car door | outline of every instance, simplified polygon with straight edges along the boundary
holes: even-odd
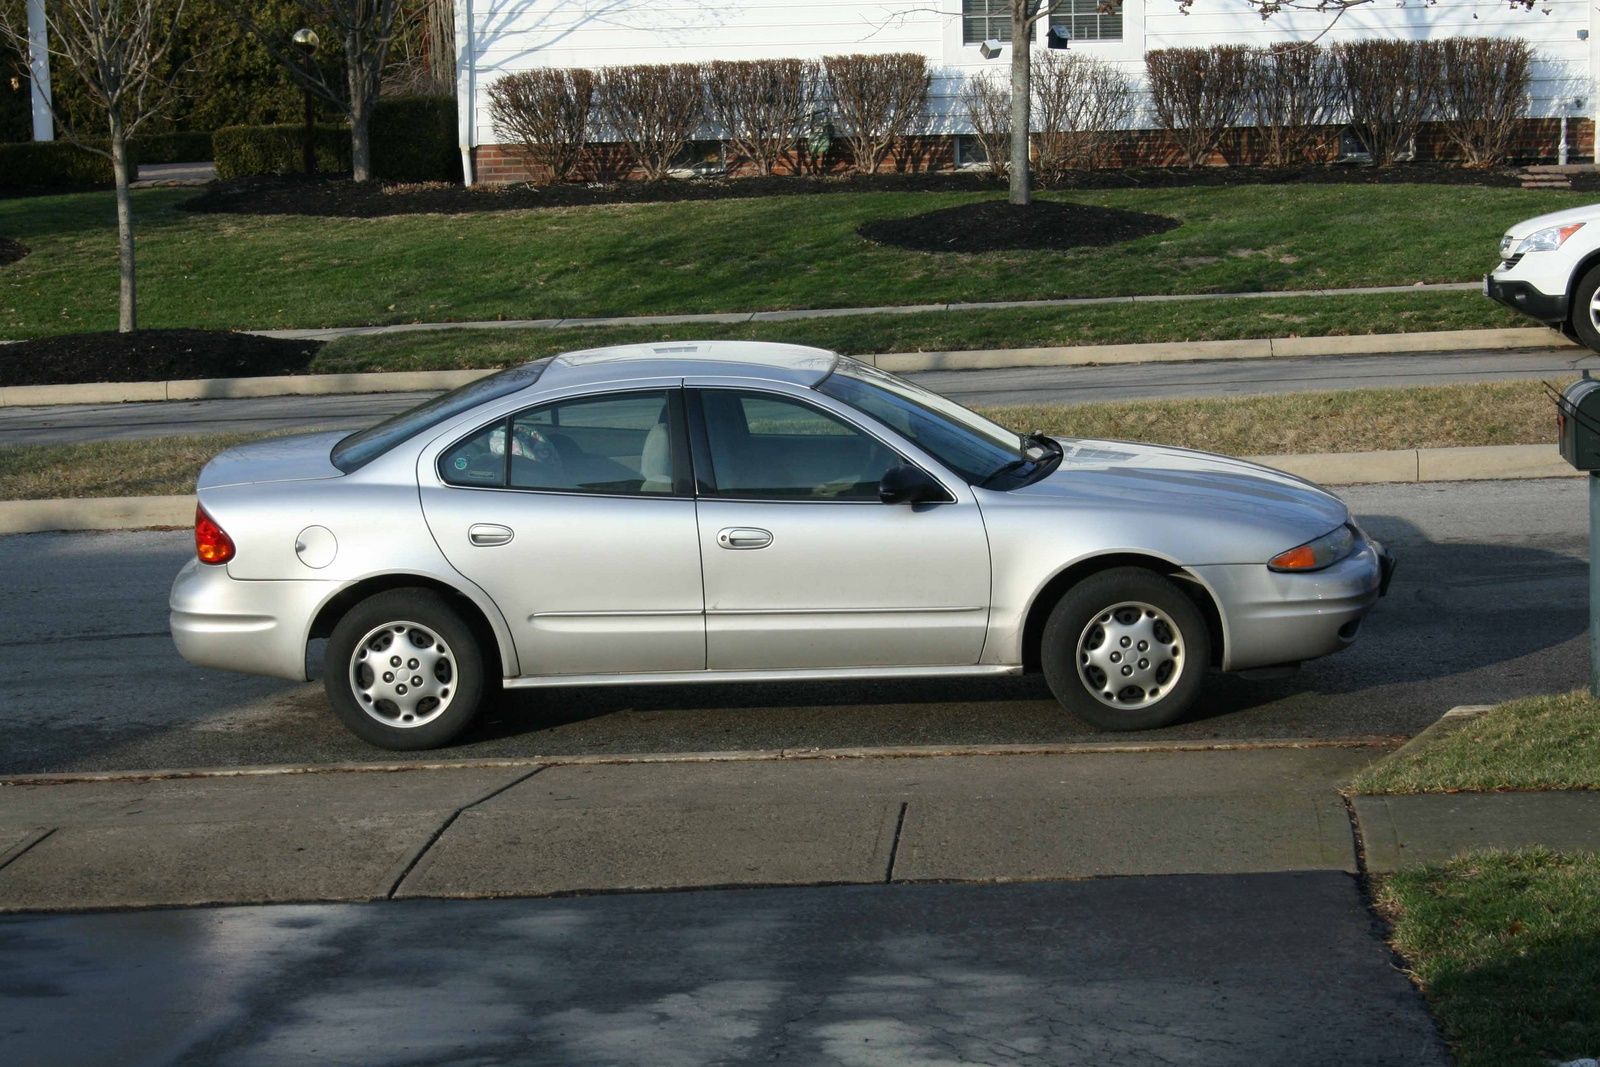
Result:
[[[949,503],[892,506],[878,500],[878,484],[885,471],[905,461],[897,451],[853,421],[801,396],[756,388],[703,386],[688,391],[688,406],[699,494],[698,524],[705,593],[707,666],[712,669],[774,669],[975,664],[982,650],[991,593],[987,538],[976,503],[964,484],[951,485]]]
[[[700,670],[705,667],[703,603],[695,506],[684,427],[682,389],[674,385],[567,397],[513,413],[432,451],[431,469],[419,470],[423,509],[433,534],[451,564],[495,599],[514,634],[522,674],[540,676]]]

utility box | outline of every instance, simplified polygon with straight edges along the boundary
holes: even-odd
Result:
[[[1561,456],[1575,468],[1582,471],[1600,471],[1600,381],[1589,377],[1586,372],[1584,377],[1569,385],[1556,397],[1557,415],[1558,445]]]

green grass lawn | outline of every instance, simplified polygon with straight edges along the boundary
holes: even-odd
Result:
[[[849,354],[1240,339],[1244,338],[1410,332],[1532,325],[1526,319],[1474,293],[1426,292],[1400,294],[1189,301],[1156,305],[1115,304],[1072,308],[1038,308],[952,313],[901,313],[757,323],[431,331],[343,338],[331,342],[316,356],[313,373],[501,367],[564,351],[626,343],[705,339],[763,340],[813,345]]]
[[[1070,436],[1123,438],[1192,447],[1239,455],[1352,450],[1352,441],[1365,449],[1523,443],[1549,440],[1548,401],[1535,381],[1436,387],[1098,404],[985,408],[985,413],[1018,431],[1035,429]],[[190,493],[199,470],[212,455],[252,436],[200,436],[0,448],[0,500]]]
[[[135,193],[143,325],[154,327],[271,328],[402,322],[878,305],[1169,292],[1197,293],[1469,280],[1493,263],[1498,234],[1514,220],[1592,200],[1587,194],[1427,185],[1325,185],[1090,191],[1045,195],[1181,218],[1178,229],[1113,247],[1054,252],[930,255],[872,245],[853,232],[864,220],[916,214],[996,194],[875,192],[361,220],[273,216],[192,215],[176,207],[191,191],[154,189]],[[0,233],[30,245],[33,254],[0,270],[0,335],[13,338],[114,327],[116,290],[112,197],[107,193],[0,200]],[[1183,313],[1158,307],[1145,313],[1154,319]]]
[[[1511,701],[1455,726],[1446,727],[1374,763],[1355,779],[1351,787],[1359,793],[1419,793],[1423,792],[1600,788],[1600,702],[1582,690],[1564,694]]]
[[[1542,1067],[1600,1053],[1600,858],[1593,854],[1562,855],[1535,849],[1510,853],[1486,852],[1463,855],[1443,865],[1386,876],[1376,887],[1376,907],[1391,922],[1392,940],[1424,991],[1461,1067]]]

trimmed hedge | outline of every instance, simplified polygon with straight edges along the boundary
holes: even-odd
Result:
[[[112,165],[109,159],[67,141],[0,144],[0,188],[23,189],[62,188],[111,185],[114,181]]]
[[[207,131],[146,134],[136,137],[132,145],[134,157],[142,164],[203,162],[213,159],[212,132]]]
[[[380,99],[369,128],[374,176],[386,180],[409,182],[460,180],[461,172],[456,126],[456,108],[454,98],[400,97]],[[302,172],[303,125],[297,124],[261,126],[233,126],[221,128],[213,135],[212,146],[218,177],[225,179],[256,175],[288,175]],[[350,134],[348,126],[319,125],[315,134],[318,170],[324,173],[344,173],[351,170]]]
[[[213,136],[213,153],[218,177],[224,179],[262,175],[286,175],[302,173],[304,127],[300,123],[262,126],[234,126],[220,128]],[[322,125],[315,128],[314,137],[317,167],[320,173],[346,173],[351,169],[349,132],[346,127]]]
[[[380,98],[369,127],[374,176],[382,179],[405,182],[459,181],[463,175],[458,140],[456,100],[452,97],[419,97]]]

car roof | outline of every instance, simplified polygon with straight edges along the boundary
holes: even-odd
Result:
[[[540,386],[609,380],[622,376],[642,378],[708,376],[743,377],[812,386],[832,371],[840,357],[831,351],[805,346],[768,342],[720,340],[648,343],[612,346],[568,352],[554,357],[540,378]]]

